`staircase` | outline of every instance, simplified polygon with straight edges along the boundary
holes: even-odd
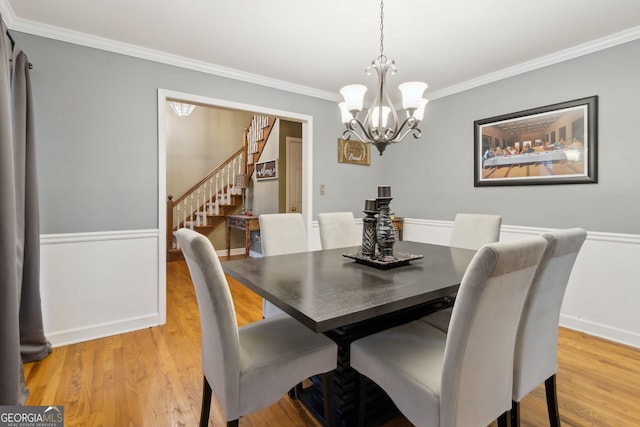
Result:
[[[181,197],[174,201],[172,195],[168,195],[167,206],[167,261],[179,260],[184,258],[175,238],[175,232],[180,228],[189,228],[208,236],[215,228],[226,224],[226,217],[236,212],[241,207],[243,190],[235,186],[235,174],[247,173],[250,181],[253,173],[255,163],[258,159],[275,124],[276,118],[257,115],[253,117],[250,127],[245,129],[243,137],[243,146],[220,165],[209,173]]]

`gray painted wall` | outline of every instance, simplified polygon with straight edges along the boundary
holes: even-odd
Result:
[[[640,40],[629,43],[517,76],[430,102],[422,124],[423,136],[420,141],[389,148],[384,156],[388,180],[392,186],[396,213],[408,217],[451,221],[457,212],[497,213],[503,215],[503,224],[551,228],[578,226],[594,231],[640,234],[640,125]],[[474,120],[481,119],[585,97],[599,96],[598,184],[588,184],[474,188],[473,167]]]
[[[640,169],[637,163],[639,102],[640,40],[433,101],[427,107],[422,139],[390,147],[381,158],[372,151],[372,166],[337,164],[337,140],[342,128],[334,102],[326,101],[117,54],[15,32],[14,37],[34,65],[32,76],[35,107],[41,210],[41,230],[42,234],[157,228],[157,88],[168,89],[313,116],[313,213],[336,210],[350,210],[360,217],[365,198],[374,197],[379,184],[391,184],[394,198],[392,207],[398,215],[415,218],[451,220],[456,212],[493,212],[503,214],[504,224],[555,228],[577,226],[596,231],[640,234]],[[593,95],[599,95],[599,184],[482,188],[473,188],[473,121],[480,119]],[[319,196],[319,184],[326,184],[326,195]]]
[[[35,108],[41,218],[41,234],[148,229],[158,228],[158,170],[157,89],[165,89],[313,116],[314,163],[313,178],[315,190],[320,182],[327,183],[331,193],[323,198],[315,197],[314,212],[337,209],[359,210],[361,204],[354,199],[369,190],[372,178],[381,165],[369,167],[336,167],[337,141],[341,126],[336,103],[154,62],[13,31],[18,46],[26,52],[34,67],[31,71]],[[343,178],[354,179],[353,185],[343,186]]]

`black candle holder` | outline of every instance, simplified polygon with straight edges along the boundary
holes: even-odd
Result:
[[[375,210],[376,204],[376,200],[367,200],[365,204],[365,210],[363,211],[366,215],[363,219],[363,225],[362,244],[361,253],[363,257],[371,258],[375,258],[376,252],[377,236],[377,220],[376,218],[377,210]]]
[[[378,197],[377,200],[378,211],[377,230],[377,242],[379,250],[378,259],[384,261],[391,261],[395,259],[393,252],[393,247],[395,243],[395,234],[392,221],[390,215],[390,210],[389,206],[392,199],[391,197]]]

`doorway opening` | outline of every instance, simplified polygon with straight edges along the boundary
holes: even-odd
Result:
[[[158,312],[160,324],[166,324],[166,240],[164,231],[166,226],[167,216],[166,212],[167,192],[167,184],[166,180],[167,170],[166,159],[167,145],[165,125],[166,119],[166,102],[171,99],[208,107],[247,112],[275,117],[280,119],[302,123],[302,148],[301,159],[302,163],[301,180],[302,216],[307,230],[311,230],[312,206],[312,182],[313,120],[312,116],[255,105],[238,103],[237,102],[162,89],[158,89],[158,228],[159,232],[158,245]]]

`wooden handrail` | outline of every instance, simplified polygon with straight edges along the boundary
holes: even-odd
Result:
[[[244,151],[244,147],[238,150],[234,153],[226,160],[215,169],[208,174],[196,184],[183,194],[180,198],[173,202],[174,206],[185,199],[199,187],[230,163],[240,154]]]

